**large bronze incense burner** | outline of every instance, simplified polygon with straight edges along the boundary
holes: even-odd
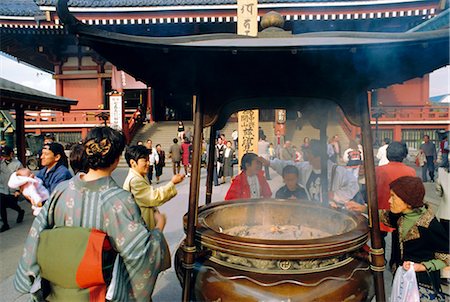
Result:
[[[245,200],[214,203],[199,209],[195,240],[197,251],[204,256],[198,258],[195,264],[195,299],[199,301],[238,301],[271,300],[310,301],[314,296],[314,301],[365,301],[373,296],[373,287],[368,263],[360,257],[362,246],[367,242],[368,236],[367,219],[345,211],[339,211],[306,202],[267,199],[263,200]],[[177,253],[177,273],[183,283],[183,270],[181,264],[183,253],[183,246]],[[253,233],[252,229],[262,233]],[[239,235],[234,236],[228,232]]]

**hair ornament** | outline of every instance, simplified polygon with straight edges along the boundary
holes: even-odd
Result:
[[[109,140],[107,138],[103,138],[98,143],[93,139],[88,140],[85,145],[86,153],[87,155],[92,156],[98,154],[102,156],[105,156],[109,152],[111,148],[111,144]]]

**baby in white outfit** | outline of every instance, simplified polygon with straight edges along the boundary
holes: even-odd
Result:
[[[29,169],[25,168],[21,168],[12,174],[9,180],[8,185],[11,189],[16,189],[20,188],[21,193],[31,202],[34,216],[37,216],[41,210],[44,203],[49,197],[49,191],[44,187],[41,179],[35,177]]]

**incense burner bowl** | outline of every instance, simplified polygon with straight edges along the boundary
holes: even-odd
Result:
[[[182,243],[176,254],[175,266],[178,277],[183,287],[186,272],[192,273],[193,299],[197,301],[369,301],[374,295],[372,276],[369,264],[362,249],[368,240],[368,227],[366,218],[346,211],[340,211],[298,200],[258,199],[260,200],[242,200],[213,203],[199,209],[197,226],[195,235],[196,253],[196,260],[192,269],[187,269],[182,265],[186,250]],[[267,227],[260,237],[250,231],[252,227]],[[291,239],[276,239],[277,232],[284,238],[289,235],[282,232],[294,232]],[[230,235],[229,230],[234,231],[238,227],[238,236]]]

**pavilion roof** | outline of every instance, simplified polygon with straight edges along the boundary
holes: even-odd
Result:
[[[118,8],[141,7],[156,7],[187,6],[191,7],[200,6],[236,5],[238,0],[71,0],[68,7],[77,8]],[[56,6],[57,0],[16,0],[12,1],[6,0],[0,0],[0,16],[33,16],[43,14],[39,6]],[[322,6],[327,3],[331,6],[346,6],[373,5],[381,4],[379,0],[365,0],[363,1],[357,0],[284,0],[258,0],[259,5],[264,5],[277,4],[290,6],[295,4],[308,6],[317,3]],[[425,3],[434,1],[430,0],[407,0],[403,1],[395,0],[384,0],[382,4],[404,4],[409,2],[414,3],[421,2]]]
[[[26,110],[38,110],[47,109],[67,112],[70,111],[70,106],[76,105],[79,101],[57,96],[34,89],[30,88],[0,77],[0,109],[5,110],[14,109],[18,106]]]
[[[237,4],[237,0],[102,0],[100,1],[72,0],[68,2],[70,7],[131,7],[154,6],[176,6],[209,5],[230,5]],[[335,2],[348,2],[350,6],[353,3],[359,2],[354,0],[280,0],[259,0],[258,4],[294,3]],[[36,0],[38,5],[45,6],[51,5],[52,6],[56,5],[57,0]],[[368,0],[367,2],[376,4],[379,0]],[[418,0],[422,2],[427,0]],[[406,3],[410,1],[402,1]]]
[[[220,34],[157,38],[129,35],[105,31],[93,26],[84,25],[74,17],[62,1],[58,7],[58,15],[71,33],[76,34],[81,45],[88,46],[117,67],[154,88],[156,97],[168,106],[171,98],[175,99],[170,107],[175,108],[196,94],[205,102],[205,125],[224,123],[230,114],[239,110],[258,108],[273,108],[275,99],[278,106],[298,110],[309,104],[317,104],[329,99],[339,105],[354,124],[360,124],[357,96],[373,89],[382,88],[418,77],[449,64],[448,45],[449,41],[448,28],[426,32],[392,33],[345,32],[320,32],[292,35],[287,32],[273,32],[267,35],[262,33],[257,38],[227,34]]]
[[[16,0],[12,1],[8,0],[0,0],[0,16],[34,16],[42,14],[38,6],[34,0]]]

